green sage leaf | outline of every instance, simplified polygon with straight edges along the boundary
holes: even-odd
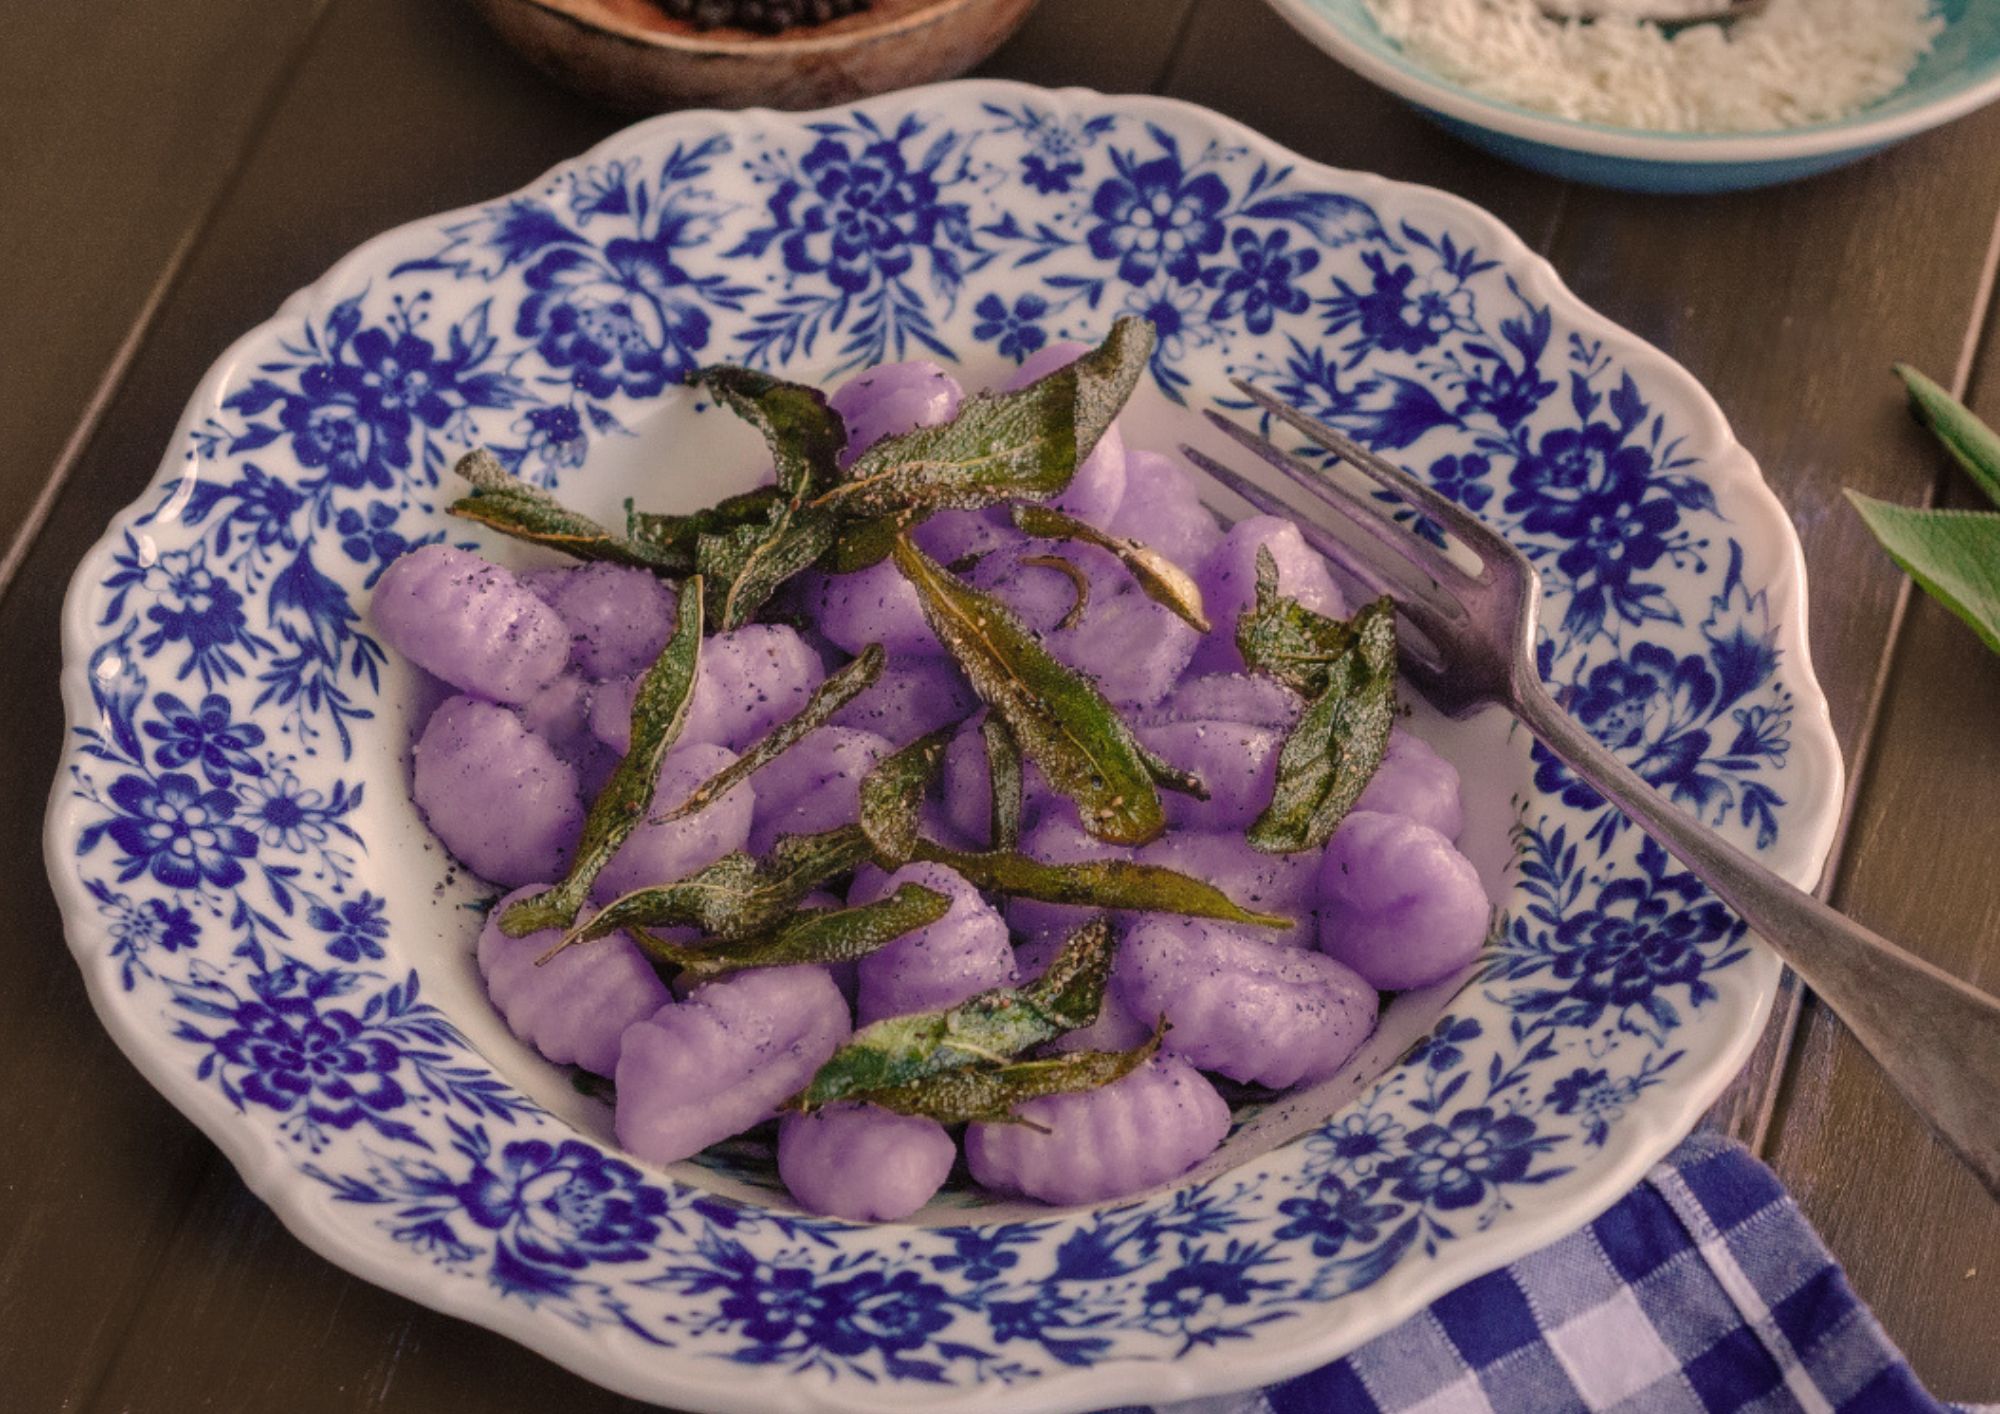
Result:
[[[585,820],[576,855],[565,878],[550,889],[514,904],[500,919],[501,929],[514,938],[544,929],[571,925],[599,874],[650,810],[664,756],[680,735],[698,671],[703,624],[701,583],[698,577],[687,581],[679,597],[675,630],[657,659],[641,678],[633,701],[631,747],[600,791]]]
[[[1079,519],[1049,507],[1037,505],[1017,505],[1011,513],[1016,527],[1037,538],[1080,541],[1105,550],[1119,559],[1141,589],[1150,598],[1171,610],[1192,628],[1204,634],[1210,631],[1199,586],[1186,570],[1161,553],[1137,541],[1113,535]]]
[[[686,817],[707,807],[828,721],[839,710],[878,680],[887,657],[879,644],[869,644],[857,657],[824,680],[799,713],[774,727],[729,765],[701,784],[677,806],[653,818],[653,823],[663,823]]]
[[[490,451],[478,447],[461,458],[454,470],[475,489],[447,507],[449,514],[481,523],[512,538],[558,550],[581,560],[600,561],[646,569],[665,576],[680,577],[695,571],[695,558],[690,551],[620,535],[593,520],[563,506],[552,495],[511,474]]]
[[[1212,884],[1161,866],[1116,859],[1050,864],[1010,851],[964,852],[920,840],[912,857],[945,865],[982,890],[1047,902],[1110,910],[1164,912],[1260,927],[1289,928],[1295,920],[1286,916],[1245,910]]]
[[[1028,987],[992,989],[948,1009],[888,1018],[862,1029],[821,1067],[806,1088],[786,1104],[806,1112],[837,1100],[911,1084],[938,1074],[1004,1060],[1028,1048],[1095,1022],[1117,946],[1107,919],[1098,918],[1072,934],[1046,973]]]
[[[924,793],[936,775],[949,742],[957,729],[955,725],[929,733],[880,761],[864,778],[859,789],[859,826],[869,840],[878,867],[897,869],[913,857],[918,846]]]
[[[1317,848],[1326,842],[1382,762],[1395,716],[1394,682],[1397,662],[1394,602],[1385,597],[1363,607],[1350,622],[1351,645],[1317,674],[1319,690],[1280,748],[1272,801],[1247,832],[1248,842],[1257,849],[1275,853]]]
[[[1030,1123],[1017,1114],[1017,1106],[1040,1097],[1099,1089],[1126,1076],[1157,1054],[1165,1031],[1162,1027],[1138,1045],[1122,1052],[1082,1051],[997,1066],[971,1067],[937,1074],[918,1081],[849,1097],[898,1113],[928,1117],[944,1124],[975,1123]]]
[[[704,536],[723,536],[741,527],[768,525],[772,511],[786,496],[778,486],[764,486],[723,499],[711,506],[684,515],[636,511],[628,499],[626,506],[626,537],[663,551],[693,566],[700,539]]]
[[[896,939],[940,920],[952,905],[949,896],[915,884],[902,884],[887,898],[856,907],[803,910],[768,933],[734,941],[686,946],[647,936],[639,944],[651,959],[678,968],[691,986],[744,970],[795,965],[814,965],[853,961],[876,951]]]
[[[1908,388],[1912,406],[1921,421],[1932,431],[1991,501],[2000,506],[2000,436],[1942,387],[1908,365],[1896,364],[1894,370]]]
[[[1165,828],[1164,813],[1145,756],[1126,722],[1088,679],[1054,659],[1016,615],[996,599],[952,576],[905,537],[899,537],[893,553],[899,569],[917,590],[928,623],[964,671],[977,694],[1006,722],[1027,757],[1034,760],[1053,789],[1074,801],[1086,832],[1114,843],[1138,845],[1157,837]]]
[[[980,725],[991,785],[990,826],[991,847],[996,850],[1013,851],[1018,848],[1024,810],[1024,771],[1021,750],[1011,731],[998,715],[989,712]]]
[[[2000,513],[1908,507],[1878,500],[1850,490],[1845,493],[1891,558],[1927,592],[1968,625],[1991,650],[2000,651]]]
[[[870,845],[858,826],[848,825],[815,834],[782,837],[763,861],[739,850],[681,880],[630,892],[615,900],[564,936],[542,961],[567,948],[629,929],[690,926],[718,939],[731,940],[762,934],[779,925],[809,893],[871,859]]]
[[[1355,631],[1350,623],[1318,614],[1279,592],[1276,561],[1267,548],[1259,548],[1256,558],[1255,600],[1237,619],[1236,641],[1249,669],[1278,680],[1308,699],[1321,695],[1334,667],[1352,647]]]
[[[1103,344],[1015,393],[970,398],[951,422],[881,440],[858,456],[841,482],[811,504],[850,524],[829,563],[839,572],[864,568],[891,553],[895,537],[932,512],[946,508],[975,509],[1008,501],[1044,499],[1062,492],[1137,387],[1151,356],[1156,334],[1145,319],[1118,319]]]

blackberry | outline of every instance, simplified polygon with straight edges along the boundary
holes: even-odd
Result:
[[[791,28],[825,23],[869,8],[872,0],[659,0],[661,7],[670,17],[691,23],[700,31],[728,25],[771,36]]]

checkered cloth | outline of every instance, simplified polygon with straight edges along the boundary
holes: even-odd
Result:
[[[1947,1410],[1926,1393],[1773,1174],[1737,1143],[1700,1134],[1681,1144],[1641,1185],[1595,1222],[1508,1267],[1470,1282],[1340,1361],[1269,1389],[1235,1397],[1176,1404],[1160,1414],[1556,1414],[1585,1410],[1640,1414],[1717,1414],[1721,1411],[1835,1411],[1870,1414]]]

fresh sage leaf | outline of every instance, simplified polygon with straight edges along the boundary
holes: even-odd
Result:
[[[1027,987],[992,989],[950,1008],[889,1018],[861,1029],[818,1070],[807,1087],[786,1104],[805,1112],[858,1094],[884,1091],[983,1063],[997,1063],[1066,1032],[1092,1024],[1097,1018],[1117,945],[1107,919],[1098,918],[1072,934],[1045,974]]]
[[[703,623],[701,582],[698,577],[687,581],[678,599],[676,626],[666,646],[639,682],[633,704],[630,748],[599,793],[585,819],[575,857],[565,878],[553,887],[513,905],[501,916],[500,927],[508,936],[518,937],[548,928],[569,927],[584,904],[597,877],[650,810],[663,759],[681,733],[699,667]]]
[[[903,884],[886,898],[856,907],[802,910],[768,933],[733,941],[695,945],[674,944],[648,935],[639,945],[654,962],[678,968],[684,982],[694,985],[744,970],[795,965],[817,965],[853,961],[873,953],[896,939],[940,920],[952,905],[949,896],[919,885]]]
[[[1991,650],[2000,651],[2000,513],[1900,506],[1849,490],[1845,493],[1891,558],[1927,592],[1968,625]]]
[[[879,867],[894,870],[912,859],[918,844],[924,794],[937,773],[956,727],[946,727],[925,735],[880,761],[863,779],[859,791],[859,827],[867,837]]]
[[[1908,389],[1913,409],[1990,500],[2000,506],[2000,436],[1942,387],[1909,365],[1897,364],[1893,367]]]
[[[646,569],[665,576],[680,577],[695,571],[695,557],[690,551],[619,535],[593,520],[561,505],[552,495],[511,474],[490,451],[478,447],[459,459],[454,471],[475,489],[449,506],[447,513],[478,522],[518,540],[551,548],[585,561],[601,561]]]
[[[1333,668],[1351,649],[1355,633],[1351,623],[1321,615],[1279,592],[1277,565],[1268,548],[1260,547],[1256,556],[1255,601],[1238,617],[1236,641],[1250,671],[1274,678],[1308,699],[1321,695]]]
[[[1162,1027],[1138,1045],[1122,1052],[1082,1051],[997,1066],[973,1067],[938,1074],[913,1082],[849,1097],[898,1113],[932,1118],[942,1124],[979,1123],[1031,1123],[1017,1114],[1017,1106],[1040,1097],[1099,1089],[1123,1078],[1157,1054],[1165,1031]]]
[[[857,657],[824,680],[798,714],[775,726],[734,761],[696,788],[678,806],[652,818],[655,824],[687,817],[707,807],[821,726],[847,704],[878,680],[887,656],[879,644],[869,644]]]
[[[1211,629],[1199,587],[1191,575],[1168,557],[1138,541],[1112,535],[1080,519],[1042,505],[1017,505],[1011,513],[1016,527],[1037,538],[1072,540],[1102,548],[1120,560],[1144,594],[1169,609],[1198,632],[1207,633]]]
[[[1362,607],[1350,622],[1350,647],[1314,675],[1318,690],[1280,749],[1272,801],[1246,833],[1249,844],[1264,852],[1285,853],[1317,848],[1326,842],[1382,762],[1395,716],[1394,682],[1397,662],[1394,602],[1385,597]]]
[[[989,712],[980,725],[991,785],[990,826],[991,847],[996,850],[1013,851],[1018,848],[1024,810],[1024,771],[1021,750],[1011,731],[998,715]]]
[[[1245,910],[1214,885],[1163,866],[1113,859],[1050,865],[1014,851],[965,852],[924,840],[918,842],[913,858],[946,865],[981,890],[1047,902],[1100,909],[1161,912],[1261,927],[1288,928],[1296,921],[1290,917]]]
[[[930,513],[947,508],[974,509],[1010,501],[1043,499],[1062,492],[1136,388],[1152,354],[1156,334],[1147,320],[1128,317],[1118,320],[1103,344],[1015,393],[973,396],[951,422],[883,439],[854,459],[843,481],[811,504],[850,524],[829,563],[837,572],[864,568],[891,553],[896,536]]]
[[[897,566],[916,589],[929,625],[966,674],[977,694],[1006,722],[1027,757],[1034,760],[1053,789],[1075,802],[1084,829],[1095,837],[1134,846],[1156,838],[1165,829],[1165,816],[1143,751],[1120,715],[1089,680],[1056,660],[1007,606],[946,572],[905,537],[899,537],[893,552]]]
[[[545,961],[566,948],[630,929],[692,926],[713,937],[730,941],[767,932],[782,922],[809,893],[871,859],[869,842],[858,826],[848,825],[815,834],[781,837],[764,861],[739,850],[678,881],[636,890],[612,901],[582,924],[571,929],[540,961]]]

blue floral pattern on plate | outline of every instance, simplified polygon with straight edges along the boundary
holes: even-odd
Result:
[[[906,356],[1017,362],[1057,337],[1089,337],[1129,311],[1159,326],[1151,382],[1167,400],[1197,403],[1244,374],[1399,459],[1508,533],[1542,566],[1550,597],[1541,668],[1579,718],[1665,792],[1801,874],[1822,852],[1839,769],[1804,659],[1788,532],[1713,409],[1683,373],[1584,310],[1492,219],[1441,195],[1314,167],[1209,114],[1172,104],[968,83],[806,117],[693,115],[641,125],[512,197],[385,236],[246,340],[203,386],[155,493],[121,517],[80,572],[69,606],[71,749],[51,812],[51,864],[101,1010],[157,1081],[265,1183],[308,1239],[384,1283],[488,1322],[620,1387],[687,1404],[766,1371],[777,1405],[942,1407],[952,1393],[997,1380],[1073,1405],[1236,1384],[1335,1355],[1436,1293],[1588,1217],[1678,1135],[1740,1057],[1776,972],[1726,910],[1549,758],[1517,808],[1515,890],[1491,956],[1426,1039],[1328,1124],[1247,1164],[1120,1207],[867,1231],[725,1197],[607,1153],[498,1075],[421,984],[432,933],[375,840],[401,782],[361,778],[365,761],[395,760],[403,727],[363,614],[368,589],[396,554],[446,535],[447,464],[477,442],[541,485],[568,484],[693,366],[724,359],[831,374]]]

